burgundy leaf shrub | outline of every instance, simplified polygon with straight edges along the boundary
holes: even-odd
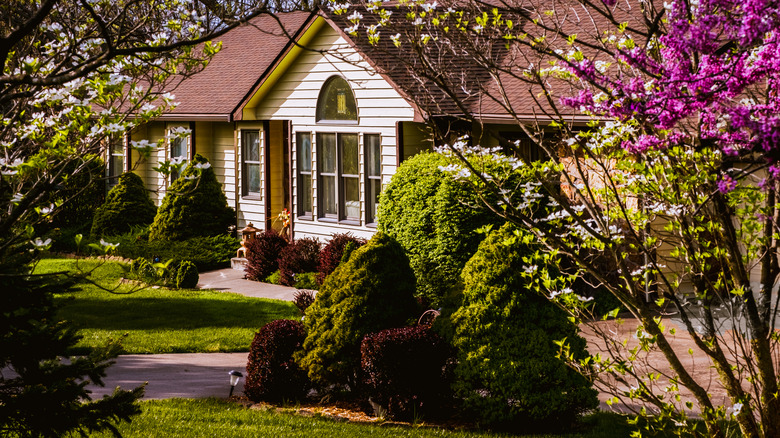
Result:
[[[246,245],[247,249],[247,264],[245,271],[249,279],[257,281],[263,281],[271,274],[279,269],[278,261],[281,251],[289,244],[287,240],[272,229],[258,233],[257,238],[251,241]]]
[[[280,274],[280,284],[287,286],[295,286],[294,274],[313,272],[317,271],[322,246],[319,240],[315,238],[303,238],[297,240],[292,244],[282,249],[279,255],[278,263]]]
[[[429,326],[418,326],[389,329],[365,336],[361,345],[361,366],[366,390],[373,401],[387,408],[390,418],[398,420],[412,420],[421,415],[430,416],[439,416],[452,400],[450,388],[449,366],[452,362],[453,353],[451,348],[444,339],[432,331]]]
[[[350,233],[338,233],[333,235],[329,242],[324,247],[320,254],[318,269],[319,274],[317,279],[318,283],[322,284],[327,276],[334,271],[341,261],[345,248],[349,242],[353,242],[356,249],[366,243],[365,239],[355,237]]]
[[[292,358],[294,352],[300,349],[305,338],[305,332],[301,322],[292,320],[276,320],[265,325],[256,333],[251,346],[247,367],[247,375],[245,385],[245,394],[250,400],[257,401],[263,400],[272,401],[277,401],[303,398],[310,386],[306,372],[301,370]]]

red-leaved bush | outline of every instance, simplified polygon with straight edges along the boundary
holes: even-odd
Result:
[[[320,252],[322,247],[320,241],[315,238],[302,238],[294,241],[294,243],[286,247],[280,252],[278,263],[280,274],[280,284],[288,286],[295,286],[294,274],[312,272],[316,272],[318,267]]]
[[[334,271],[341,261],[345,248],[349,242],[353,242],[356,249],[366,243],[365,239],[355,237],[350,233],[338,233],[333,235],[329,242],[324,247],[320,254],[318,267],[317,271],[319,272],[317,279],[318,283],[322,284],[327,276]]]
[[[385,407],[390,418],[398,420],[411,420],[420,415],[439,416],[452,400],[450,388],[450,366],[453,362],[453,351],[446,341],[431,330],[429,326],[419,325],[418,326],[389,329],[365,336],[361,345],[361,366],[366,390],[373,401]]]
[[[245,271],[249,279],[257,281],[263,281],[271,274],[279,269],[278,262],[281,251],[289,244],[287,240],[272,229],[258,233],[257,238],[251,241],[247,245],[247,264]]]
[[[301,370],[292,358],[294,352],[300,349],[305,338],[305,332],[301,322],[292,320],[275,320],[265,325],[256,333],[251,346],[247,367],[247,375],[245,385],[245,394],[251,401],[275,401],[301,399],[311,387],[305,371]]]

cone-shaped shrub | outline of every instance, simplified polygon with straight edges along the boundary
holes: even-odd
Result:
[[[235,222],[235,211],[227,205],[227,199],[215,174],[207,159],[198,153],[190,164],[169,188],[161,204],[150,230],[149,237],[150,241],[157,240],[184,240],[188,238],[200,236],[214,236],[226,233],[229,226]]]
[[[142,179],[131,171],[120,175],[118,184],[109,191],[105,203],[96,210],[92,224],[91,233],[92,237],[114,236],[130,232],[133,226],[146,226],[153,222],[157,209],[151,199]]]
[[[345,249],[348,243],[352,242],[358,247],[363,245],[367,241],[356,237],[350,233],[337,233],[332,236],[321,252],[319,259],[317,280],[319,284],[323,283],[325,278],[334,271],[341,261]]]
[[[279,255],[278,263],[280,274],[280,284],[287,286],[295,286],[294,274],[310,273],[316,271],[319,261],[320,254],[322,246],[319,240],[315,238],[303,238],[296,240],[291,244],[282,249]]]
[[[256,333],[251,346],[247,367],[247,375],[244,392],[250,400],[257,401],[263,400],[274,401],[301,399],[305,395],[310,386],[305,372],[301,370],[292,358],[294,352],[300,349],[305,336],[304,328],[300,322],[291,320],[276,320],[265,325]]]
[[[262,232],[258,233],[256,239],[249,241],[246,247],[247,251],[246,255],[247,263],[245,270],[248,279],[258,281],[265,281],[266,278],[279,269],[278,260],[281,252],[289,243],[286,238],[282,237],[274,229],[269,229]]]
[[[304,323],[307,334],[303,351],[296,353],[296,359],[315,384],[325,387],[330,384],[342,385],[347,384],[355,390],[360,363],[360,344],[364,336],[384,329],[403,326],[415,313],[415,302],[413,296],[415,288],[415,278],[403,249],[394,239],[383,233],[377,233],[367,244],[358,249],[327,278],[317,295],[314,304],[307,309]]]
[[[565,338],[576,358],[586,358],[585,341],[578,334],[578,328],[569,321],[566,314],[538,292],[529,288],[529,279],[523,276],[524,264],[523,257],[538,249],[531,245],[531,239],[517,238],[508,225],[490,234],[466,266],[462,274],[465,287],[463,306],[452,315],[455,326],[454,346],[458,349],[455,390],[486,425],[525,432],[546,428],[556,429],[570,427],[580,414],[598,406],[597,395],[590,382],[555,356],[559,348],[554,342]]]

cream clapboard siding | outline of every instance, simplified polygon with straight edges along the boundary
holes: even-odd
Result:
[[[334,232],[350,232],[361,237],[370,238],[377,230],[365,224],[366,193],[365,188],[365,160],[362,135],[359,136],[360,157],[361,225],[350,225],[317,220],[316,145],[316,132],[343,133],[380,134],[382,148],[381,157],[382,181],[385,186],[396,169],[396,122],[413,120],[414,110],[394,89],[349,47],[346,41],[330,26],[324,26],[311,44],[313,49],[331,51],[338,49],[351,53],[350,63],[331,55],[308,51],[301,54],[256,109],[256,120],[292,120],[291,138],[293,142],[292,158],[297,156],[296,132],[308,132],[312,133],[313,164],[312,168],[314,203],[314,220],[299,219],[297,209],[297,164],[293,162],[293,189],[292,194],[295,238],[308,237],[329,238]],[[321,88],[327,79],[336,74],[343,76],[350,84],[357,100],[359,123],[355,125],[317,124],[315,118],[317,99]],[[239,216],[249,216],[248,212],[242,211]]]
[[[157,163],[164,160],[166,156],[165,147],[153,149],[150,156],[144,159],[135,151],[132,152],[132,163],[133,171],[139,175],[144,181],[147,189],[153,202],[157,205],[159,205],[164,195],[164,178],[152,168],[157,166]],[[164,122],[152,122],[138,128],[131,133],[131,140],[138,141],[143,140],[147,140],[151,143],[155,143],[165,137],[165,132],[166,128]]]

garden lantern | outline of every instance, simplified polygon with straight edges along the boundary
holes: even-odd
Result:
[[[229,397],[231,397],[235,388],[237,385],[241,377],[243,377],[243,374],[238,371],[232,370],[229,372],[230,382],[230,388]]]
[[[255,228],[250,221],[245,228],[241,230],[242,242],[241,247],[237,251],[237,257],[241,258],[241,257],[245,258],[247,253],[247,246],[249,242],[255,240],[258,232],[262,230]]]

